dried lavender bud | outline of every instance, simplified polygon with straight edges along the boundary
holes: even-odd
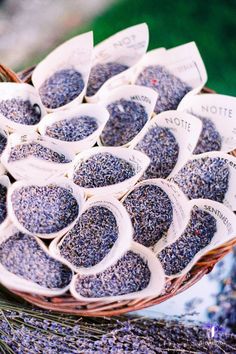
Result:
[[[57,288],[63,288],[70,283],[72,276],[71,270],[60,262],[47,255],[33,236],[28,235],[18,232],[13,235],[4,242],[0,244],[0,263],[10,272],[27,280],[32,281],[39,285],[50,289]]]
[[[147,121],[148,120],[148,116],[145,109],[143,105],[137,102],[130,100],[121,99],[111,103],[106,107],[110,115],[109,119],[104,128],[101,135],[101,140],[103,145],[110,146],[120,146],[125,144],[131,141],[141,130]]]
[[[220,134],[217,130],[213,122],[209,119],[197,116],[201,119],[203,125],[202,126],[202,130],[197,144],[194,150],[193,154],[198,154],[211,151],[218,151],[221,149],[221,145],[222,141]]]
[[[80,217],[73,229],[68,232],[62,243],[59,247],[61,255],[68,261],[77,267],[84,267],[86,268],[94,266],[100,262],[109,252],[118,238],[118,227],[113,213],[107,208],[99,206],[93,206],[84,212]]]
[[[7,144],[7,138],[3,135],[0,133],[0,155],[1,155],[5,148]]]
[[[148,66],[141,72],[136,80],[135,84],[152,88],[159,94],[154,111],[157,113],[168,110],[175,110],[182,99],[192,88],[187,84],[177,77],[164,67],[160,65],[154,65],[152,66]]]
[[[85,161],[82,162],[78,169],[74,171],[73,180],[76,184],[82,187],[87,188],[93,188],[107,186],[121,182],[125,180],[134,176],[135,172],[134,167],[130,163],[123,159],[117,157],[109,153],[99,153],[90,157]]]
[[[140,243],[147,247],[153,246],[164,236],[165,236],[169,228],[173,218],[173,209],[168,195],[159,187],[155,185],[143,185],[132,191],[125,199],[123,203],[125,207],[130,215],[134,231],[133,237],[135,241]]]
[[[41,97],[43,104],[48,108],[54,109],[63,106],[67,104],[76,98],[81,93],[84,88],[84,81],[82,76],[80,72],[79,72],[74,69],[64,69],[57,71],[43,82],[43,83],[39,89],[39,93]]]
[[[169,246],[163,249],[158,255],[158,257],[164,269],[166,275],[174,275],[182,271],[191,261],[197,253],[208,245],[209,245],[214,235],[217,230],[216,219],[212,215],[205,211],[195,207],[191,213],[190,220],[185,230],[178,240]]]
[[[140,151],[146,154],[150,158],[151,162],[144,174],[143,173],[142,179],[155,178],[165,178],[169,176],[176,164],[178,158],[179,152],[179,146],[174,136],[171,131],[167,128],[155,126],[148,130],[148,131],[135,147],[135,149]]]
[[[59,140],[72,142],[77,141],[84,139],[90,135],[98,129],[98,125],[96,119],[92,117],[88,116],[79,116],[68,119],[64,119],[54,123],[46,128],[46,135]]]
[[[108,62],[110,63],[101,64],[97,64],[91,68],[90,76],[89,77],[86,95],[88,96],[92,96],[96,94],[96,93],[107,80],[116,75],[122,72],[127,69],[128,69],[128,66],[114,62]]]
[[[51,184],[44,186],[25,186],[15,190],[11,196],[11,202],[16,217],[20,224],[26,228],[30,233],[45,234],[50,234],[61,230],[66,227],[74,221],[78,215],[79,209],[77,201],[68,189],[55,185]]]
[[[6,205],[7,197],[7,189],[4,185],[0,184],[0,224],[4,221],[7,215],[7,209]]]
[[[122,258],[118,260],[116,264],[108,268],[103,272],[87,276],[81,276],[77,278],[76,290],[81,296],[99,298],[99,297],[123,295],[143,290],[148,286],[151,277],[151,273],[148,267],[147,262],[142,259],[142,257],[132,251],[128,251]]]
[[[30,156],[33,156],[40,159],[51,162],[60,163],[68,163],[72,160],[68,160],[64,155],[44,146],[40,144],[33,142],[34,143],[14,145],[16,146],[11,148],[8,160],[8,162],[12,162],[21,160],[26,158]]]
[[[20,98],[11,98],[13,99],[1,100],[0,103],[0,112],[3,116],[12,121],[19,124],[29,125],[33,125],[38,124],[41,118],[41,110],[38,104],[33,104],[28,100],[24,100]]]
[[[222,158],[216,157],[214,158],[208,157],[188,161],[182,168],[175,176],[173,180],[182,190],[190,199],[202,198],[214,200],[219,202],[223,202],[226,193],[228,189],[228,185],[230,172],[226,161]]]

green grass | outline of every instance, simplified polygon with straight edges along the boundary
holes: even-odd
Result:
[[[163,46],[169,48],[194,40],[197,44],[204,61],[208,74],[208,81],[207,85],[215,90],[219,93],[231,95],[236,95],[236,67],[235,63],[236,45],[236,22],[235,20],[236,0],[147,0],[120,0],[86,26],[80,27],[67,34],[66,38],[62,39],[61,43],[66,39],[83,32],[90,30],[94,31],[95,44],[101,41],[120,30],[132,25],[144,22],[148,23],[150,34],[150,42],[149,49],[151,49]],[[38,63],[45,55],[44,52],[40,57],[36,58],[33,63]],[[32,61],[28,64],[32,65]]]
[[[150,42],[149,49],[156,48],[162,46],[168,48],[194,40],[197,44],[206,66],[208,74],[208,86],[223,94],[236,95],[236,67],[235,63],[236,43],[235,39],[236,29],[235,13],[236,7],[236,1],[232,0],[207,0],[209,1],[198,0],[121,0],[95,19],[93,22],[82,29],[75,30],[67,36],[67,38],[87,30],[94,30],[95,44],[124,28],[138,23],[145,22],[148,24],[150,33]]]

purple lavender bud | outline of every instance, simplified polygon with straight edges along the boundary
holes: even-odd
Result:
[[[67,104],[76,98],[81,93],[84,88],[84,81],[82,76],[80,72],[79,72],[74,69],[63,69],[58,71],[57,71],[43,82],[39,89],[39,93],[41,97],[43,104],[48,108],[53,109],[58,108]]]
[[[114,62],[108,62],[110,63],[100,64],[96,64],[96,65],[92,67],[89,78],[88,83],[86,95],[88,96],[92,96],[96,94],[96,93],[107,80],[116,75],[122,72],[127,69],[128,69],[128,66]]]
[[[20,98],[14,98],[10,99],[2,100],[0,102],[0,113],[8,119],[14,122],[15,123],[27,125],[33,125],[38,124],[40,120],[42,115],[41,110],[38,104],[33,104],[28,100],[24,100]]]
[[[134,167],[130,163],[123,159],[117,157],[109,153],[99,153],[90,157],[85,161],[83,161],[79,167],[74,171],[73,180],[76,184],[82,187],[87,188],[91,188],[107,186],[115,184],[123,181],[134,176],[135,172]]]
[[[201,133],[198,141],[193,153],[198,154],[211,151],[219,151],[221,150],[221,146],[222,140],[220,134],[217,130],[214,124],[210,119],[197,116],[201,119],[203,125]]]
[[[95,118],[88,116],[80,116],[71,118],[67,119],[64,119],[54,123],[46,128],[46,135],[52,138],[64,141],[74,142],[84,139],[96,131],[98,128],[97,120]]]
[[[93,297],[98,298],[108,296],[114,296],[127,294],[143,290],[148,286],[151,277],[151,273],[147,264],[140,255],[137,254],[132,251],[128,251],[123,257],[118,260],[116,264],[108,268],[102,272],[94,275],[84,276],[80,276],[77,278],[76,291],[81,295],[85,297]]]
[[[4,185],[0,184],[0,224],[4,221],[7,216],[7,189]]]
[[[70,283],[72,276],[71,270],[60,262],[47,255],[33,236],[27,235],[20,232],[14,234],[5,241],[0,244],[0,263],[10,272],[22,278],[36,283],[41,286],[51,289],[56,288],[63,288]]]
[[[74,227],[67,233],[65,238],[59,248],[60,249],[60,253],[66,260],[70,262],[76,267],[84,267],[86,268],[94,266],[102,260],[109,252],[114,245],[118,237],[118,227],[113,213],[107,208],[100,206],[92,206],[82,214]]]
[[[189,222],[185,230],[181,236],[172,244],[163,249],[158,255],[158,259],[159,259],[165,271],[166,275],[173,275],[178,273],[182,271],[191,261],[198,252],[204,248],[209,245],[213,237],[217,230],[216,219],[209,213],[196,207],[192,210]]]
[[[182,190],[190,199],[202,198],[209,199],[220,202],[223,202],[226,193],[228,189],[228,186],[230,174],[229,168],[227,162],[222,158],[216,157],[214,158],[208,157],[188,161],[176,175],[173,180]]]
[[[64,154],[60,153],[42,145],[38,143],[34,142],[27,144],[18,144],[11,148],[8,160],[8,162],[12,162],[22,160],[30,156],[33,156],[39,159],[46,161],[58,163],[68,163],[72,161],[68,159],[67,159]]]
[[[78,215],[79,211],[78,203],[72,194],[68,189],[51,184],[46,186],[25,186],[15,190],[11,196],[11,201],[13,210],[18,221],[21,225],[25,227],[29,232],[39,234],[49,234],[57,232],[63,229],[72,223]]]
[[[145,109],[143,105],[137,102],[130,100],[121,99],[110,103],[107,107],[108,112],[109,110],[110,115],[109,119],[104,128],[101,135],[101,140],[103,145],[110,146],[121,146],[131,141],[141,130],[147,121],[148,120],[148,116]]]
[[[175,110],[182,99],[192,88],[187,84],[177,77],[164,67],[160,65],[151,65],[153,66],[148,66],[141,72],[136,80],[135,84],[152,88],[159,94],[154,111],[158,113],[168,110]]]
[[[132,191],[125,199],[123,203],[130,216],[134,230],[134,236],[133,234],[134,241],[138,242],[148,247],[153,246],[163,237],[165,236],[169,228],[173,218],[173,210],[171,202],[167,194],[159,187],[155,185],[143,185]]]
[[[135,149],[140,151],[146,154],[150,158],[151,162],[147,169],[143,174],[142,179],[157,178],[167,178],[174,168],[178,159],[179,151],[179,146],[175,138],[170,129],[156,126],[149,128],[148,131],[135,147]]]

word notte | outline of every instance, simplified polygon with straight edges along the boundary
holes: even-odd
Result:
[[[214,105],[208,106],[210,105],[203,106],[203,105],[201,106],[201,110],[204,114],[205,113],[217,114],[224,117],[233,118],[233,110],[228,108]]]
[[[185,129],[186,131],[190,132],[191,125],[192,124],[184,120],[177,117],[173,118],[171,117],[169,118],[165,118],[166,123],[170,123],[174,125],[179,126]]]

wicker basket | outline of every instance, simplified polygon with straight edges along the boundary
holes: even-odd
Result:
[[[83,316],[111,316],[123,314],[132,311],[136,311],[151,306],[156,305],[182,292],[190,287],[200,280],[203,276],[211,271],[216,263],[229,253],[236,244],[236,236],[233,240],[211,251],[202,257],[194,267],[185,275],[175,279],[166,281],[165,288],[162,294],[157,297],[146,298],[133,300],[114,301],[110,302],[106,301],[90,302],[83,302],[76,300],[68,293],[58,297],[49,298],[11,290],[12,293],[30,303],[42,308],[64,313],[73,314]],[[30,82],[33,67],[21,72],[16,75],[13,71],[0,64],[0,81],[23,82]],[[205,93],[213,93],[213,91],[205,87],[202,91]],[[236,157],[236,150],[230,153]]]

